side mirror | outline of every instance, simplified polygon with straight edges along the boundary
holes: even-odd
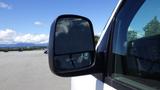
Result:
[[[60,76],[76,76],[81,75],[88,74],[91,69],[94,65],[95,63],[95,58],[94,60],[95,54],[95,46],[93,29],[92,24],[90,20],[84,17],[75,15],[61,15],[63,16],[59,16],[53,23],[51,27],[49,43],[49,63],[51,71]]]

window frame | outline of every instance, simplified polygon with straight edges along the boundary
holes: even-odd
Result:
[[[138,88],[136,85],[132,85],[136,83],[136,80],[132,79],[130,82],[134,82],[131,85],[131,83],[127,83],[127,81],[128,80],[126,80],[126,82],[119,81],[121,80],[116,79],[112,76],[115,72],[115,59],[116,53],[121,55],[121,53],[125,53],[124,54],[127,52],[116,51],[118,47],[117,46],[115,45],[119,45],[119,42],[126,41],[127,41],[126,38],[127,40],[126,35],[127,37],[128,28],[130,25],[130,24],[134,18],[134,17],[141,7],[143,5],[144,1],[145,0],[139,0],[141,1],[136,0],[132,1],[130,0],[130,1],[128,0],[128,3],[126,0],[125,4],[122,5],[125,5],[120,7],[122,7],[117,13],[115,16],[116,17],[114,26],[113,31],[112,39],[113,37],[112,43],[111,45],[112,49],[109,56],[110,56],[108,61],[112,62],[111,67],[112,65],[112,72],[108,72],[110,73],[108,77],[107,75],[105,79],[105,83],[106,83],[116,88],[121,90],[128,89],[148,89],[150,90],[155,89],[145,84],[141,83],[138,83],[137,81]],[[128,8],[132,8],[132,12],[125,12],[127,11],[127,5],[128,7]],[[129,16],[123,17],[126,14]],[[130,80],[131,80],[131,79],[128,78],[129,81]],[[119,48],[123,48],[121,47],[119,47]],[[122,10],[125,9],[126,9],[126,10]],[[128,50],[123,50],[126,51]],[[125,25],[124,23],[125,21]],[[124,78],[126,79],[127,79],[127,78]]]
[[[144,0],[124,0],[117,11],[114,17],[115,17],[113,22],[114,22],[112,26],[112,31],[110,36],[111,36],[110,40],[110,44],[109,48],[110,48],[108,56],[107,54],[108,58],[108,64],[106,68],[108,69],[107,71],[107,75],[105,77],[105,83],[106,83],[120,90],[131,89],[139,89],[136,87],[131,85],[120,81],[113,78],[112,75],[115,71],[115,55],[118,43],[117,41],[125,40],[125,37],[124,36],[128,30],[128,26],[129,26],[133,18],[137,12],[144,2]],[[116,52],[119,53],[123,53],[121,52]],[[119,27],[124,27],[122,28]],[[128,12],[129,11],[131,12]],[[126,15],[128,16],[125,16]],[[123,24],[124,23],[126,24]],[[122,40],[119,40],[120,39]]]

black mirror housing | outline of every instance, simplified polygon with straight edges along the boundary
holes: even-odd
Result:
[[[76,15],[62,15],[58,17],[52,24],[50,32],[49,45],[49,50],[48,54],[49,58],[49,65],[52,72],[59,76],[67,77],[72,76],[76,76],[88,74],[95,72],[96,71],[92,68],[95,66],[95,46],[94,37],[93,28],[92,24],[90,20],[84,17]]]

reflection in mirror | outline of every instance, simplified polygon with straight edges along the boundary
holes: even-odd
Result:
[[[70,17],[72,18],[66,17],[62,17],[64,18],[60,18],[57,20],[55,33],[54,52],[54,60],[55,60],[54,64],[56,68],[60,72],[74,70],[86,67],[92,64],[93,62],[93,58],[94,44],[94,40],[93,29],[91,25],[88,20],[85,19],[80,17]]]
[[[82,53],[78,54],[74,54],[66,55],[56,56],[55,59],[56,64],[55,65],[56,68],[61,71],[67,70],[76,69],[83,67],[89,66],[91,63],[92,59],[91,58],[91,54],[89,53]]]
[[[80,18],[60,18],[57,22],[56,26],[55,39],[55,53],[56,55],[72,53],[79,52],[89,51],[93,51],[94,49],[94,44],[93,37],[92,33],[93,34],[91,29],[92,29],[89,22],[87,20]]]

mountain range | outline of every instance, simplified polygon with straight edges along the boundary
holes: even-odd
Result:
[[[48,46],[48,43],[41,44],[27,43],[18,43],[14,44],[0,44],[0,48],[9,47],[28,47],[41,46],[46,46],[44,47]]]

